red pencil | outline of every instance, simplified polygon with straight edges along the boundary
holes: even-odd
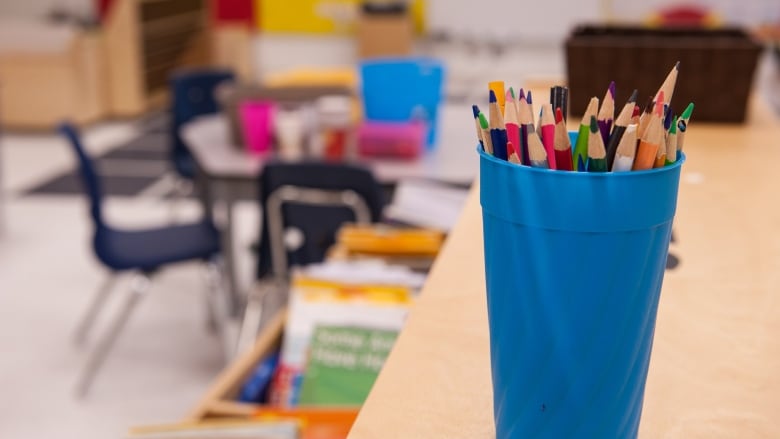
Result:
[[[544,147],[547,154],[549,167],[551,169],[557,169],[555,146],[555,121],[551,104],[544,103],[541,110],[540,123],[541,138]]]
[[[568,171],[573,171],[573,165],[571,145],[562,111],[560,107],[556,108],[555,119],[555,133],[554,142],[556,169]]]
[[[518,117],[517,110],[514,100],[508,90],[506,95],[505,116],[504,120],[507,133],[508,142],[511,142],[517,149],[521,145],[520,138],[520,125]]]

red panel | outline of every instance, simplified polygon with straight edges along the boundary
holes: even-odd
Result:
[[[243,23],[251,27],[254,22],[254,4],[255,0],[212,0],[212,17],[215,24],[226,23]]]

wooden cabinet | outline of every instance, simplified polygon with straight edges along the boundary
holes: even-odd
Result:
[[[110,112],[117,116],[134,116],[163,103],[167,94],[169,74],[178,68],[208,64],[210,59],[207,2],[203,0],[119,0],[109,13],[104,28],[109,89],[108,98]]]

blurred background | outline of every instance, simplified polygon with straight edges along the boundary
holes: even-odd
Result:
[[[302,425],[324,425],[330,437],[344,437],[372,384],[478,172],[472,104],[487,105],[487,82],[499,79],[545,99],[550,85],[570,84],[572,115],[580,114],[594,89],[600,97],[610,80],[642,73],[659,85],[676,59],[691,88],[678,84],[680,101],[695,100],[704,123],[743,123],[754,115],[748,103],[758,95],[768,112],[780,112],[780,2],[773,0],[626,1],[588,0],[551,5],[542,2],[439,0],[3,0],[0,4],[0,356],[0,437],[161,437],[184,428],[196,437],[215,437],[208,419],[227,417],[244,419],[219,435],[248,433],[252,437],[307,437]],[[734,84],[729,116],[706,118],[705,97],[696,97],[696,81]],[[615,59],[603,54],[613,47],[629,47],[632,58]],[[623,102],[635,85],[618,83],[618,101]],[[245,421],[264,409],[274,421]],[[340,409],[313,415],[303,408],[310,406]],[[333,359],[357,362],[357,369]],[[133,427],[169,423],[168,427]]]

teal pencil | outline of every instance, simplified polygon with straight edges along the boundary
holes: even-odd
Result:
[[[607,172],[608,170],[606,155],[606,151],[602,137],[600,134],[599,126],[595,115],[590,117],[591,119],[588,140],[588,172]]]

